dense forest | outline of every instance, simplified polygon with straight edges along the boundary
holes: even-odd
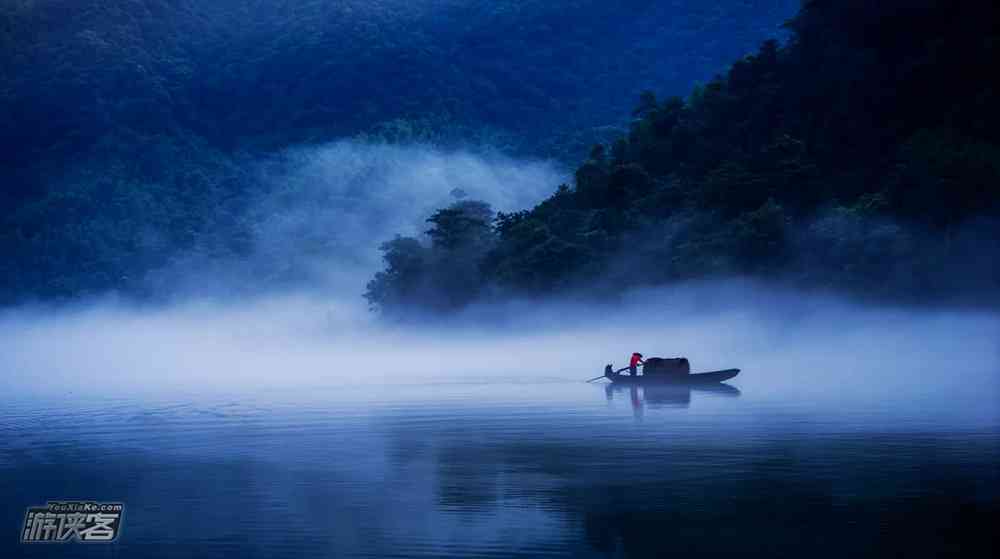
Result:
[[[594,142],[612,137],[625,125],[631,99],[645,88],[680,94],[779,31],[780,22],[793,12],[797,0],[744,0],[713,3],[634,0],[612,3],[591,0],[351,0],[327,1],[232,0],[13,0],[0,4],[0,101],[5,121],[0,130],[0,169],[5,182],[0,198],[0,302],[30,297],[70,297],[109,290],[140,291],[148,274],[186,252],[239,257],[256,218],[248,213],[249,202],[264,188],[249,164],[286,147],[352,137],[377,142],[416,142],[447,146],[486,146],[508,153],[579,161]]]
[[[936,1],[928,0],[811,0],[787,24],[788,42],[767,41],[754,53],[734,61],[726,72],[682,97],[644,92],[639,99],[628,131],[613,141],[595,145],[569,183],[532,209],[496,215],[485,203],[464,199],[431,215],[426,239],[399,237],[382,245],[386,267],[370,281],[366,296],[373,306],[389,312],[412,307],[452,309],[473,301],[514,294],[532,296],[595,289],[602,292],[694,279],[741,275],[813,288],[846,290],[862,296],[922,301],[963,300],[996,303],[1000,285],[1000,105],[997,98],[1000,37],[992,2],[981,0]]]

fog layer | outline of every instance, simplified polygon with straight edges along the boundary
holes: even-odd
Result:
[[[213,232],[224,240],[216,245],[232,244],[235,238],[244,246],[240,253],[220,256],[217,250],[201,248],[177,258],[171,265],[150,275],[151,292],[218,296],[249,291],[287,290],[291,285],[327,288],[345,296],[360,297],[367,279],[381,266],[378,245],[398,235],[421,235],[428,227],[425,221],[433,211],[464,197],[485,201],[498,211],[511,211],[530,207],[547,196],[565,179],[563,171],[550,161],[517,159],[494,153],[448,150],[419,145],[395,145],[345,140],[324,145],[293,148],[251,165],[258,187],[240,230]]]
[[[632,293],[622,301],[606,304],[516,302],[502,307],[480,307],[443,323],[402,326],[380,325],[359,302],[341,302],[305,294],[263,298],[236,304],[201,301],[151,309],[111,301],[55,311],[22,308],[5,312],[0,321],[0,351],[5,357],[0,383],[4,393],[21,395],[264,394],[266,398],[318,389],[357,386],[383,386],[389,396],[402,386],[430,383],[490,383],[508,385],[577,382],[599,375],[605,362],[623,366],[630,351],[641,351],[647,356],[687,356],[696,372],[734,367],[744,370],[733,382],[752,398],[799,399],[817,409],[838,409],[862,402],[907,402],[921,413],[963,414],[966,419],[985,424],[997,421],[997,372],[1000,368],[1000,317],[990,313],[909,310],[862,307],[827,297],[779,292],[749,283],[684,285],[674,289]]]

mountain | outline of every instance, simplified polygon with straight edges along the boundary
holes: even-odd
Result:
[[[513,154],[577,159],[595,141],[610,137],[626,123],[629,100],[647,87],[668,93],[682,92],[779,31],[779,23],[793,12],[796,0],[746,0],[709,3],[627,0],[623,2],[514,0],[220,0],[209,2],[194,0],[10,0],[0,6],[0,93],[5,123],[0,129],[0,166],[6,185],[0,196],[0,299],[8,301],[24,297],[70,297],[113,289],[131,291],[140,287],[145,276],[178,254],[197,249],[239,255],[245,228],[253,228],[246,201],[261,189],[247,163],[290,146],[321,143],[345,137],[454,146],[486,146]]]
[[[811,0],[788,22],[789,42],[766,41],[756,53],[736,60],[724,74],[693,90],[686,99],[643,93],[628,132],[607,145],[598,144],[576,171],[574,181],[532,209],[495,216],[469,200],[441,210],[430,219],[429,241],[400,237],[383,245],[386,267],[369,284],[367,296],[374,306],[388,312],[417,306],[451,310],[474,301],[503,296],[540,296],[584,290],[605,293],[695,279],[748,276],[810,288],[845,290],[860,296],[916,301],[997,302],[1000,283],[1000,106],[997,102],[1000,37],[990,1]]]

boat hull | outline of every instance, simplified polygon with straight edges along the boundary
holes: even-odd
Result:
[[[741,369],[728,369],[724,370],[684,375],[652,375],[634,376],[621,374],[607,378],[616,384],[636,384],[640,385],[653,384],[661,385],[663,384],[686,385],[711,384],[720,383],[733,378],[737,376]]]

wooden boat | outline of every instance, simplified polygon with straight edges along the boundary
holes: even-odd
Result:
[[[723,370],[690,374],[654,374],[633,376],[626,374],[613,374],[605,376],[614,384],[636,384],[640,385],[655,384],[698,385],[722,383],[737,376],[741,369],[734,369]]]

